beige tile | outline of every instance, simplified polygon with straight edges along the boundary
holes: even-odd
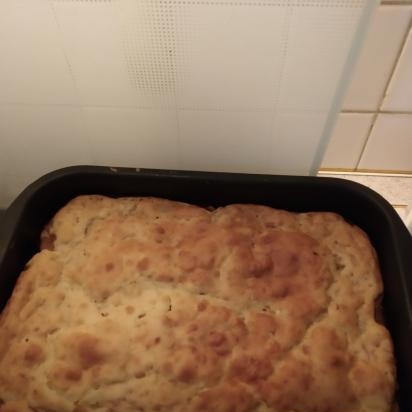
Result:
[[[389,86],[383,105],[383,110],[400,111],[412,111],[412,32],[411,30],[394,73]]]
[[[358,168],[365,169],[393,170],[406,171],[412,171],[412,115],[388,114],[380,114],[374,126]]]
[[[373,116],[372,114],[344,113],[339,115],[330,141],[323,159],[321,167],[332,168],[355,168],[370,128]]]
[[[371,24],[369,29],[357,63],[355,67],[351,83],[348,89],[343,105],[344,109],[353,110],[374,110],[378,108],[383,93],[407,29],[412,15],[412,6],[384,5],[378,8],[372,18]]]

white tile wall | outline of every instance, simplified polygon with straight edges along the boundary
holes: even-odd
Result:
[[[378,169],[412,171],[412,114],[379,114],[374,126],[359,165],[359,169]]]
[[[68,58],[79,98],[80,104],[84,105],[111,106],[130,106],[143,103],[138,101],[129,84],[127,70],[123,56],[123,47],[117,20],[117,15],[114,2],[82,2],[79,7],[79,2],[65,1],[52,1],[51,4],[60,28],[60,35],[62,39],[62,43]]]
[[[252,109],[269,110],[274,107],[274,95],[278,90],[278,83],[268,84],[265,79],[270,78],[276,79],[281,75],[283,56],[276,52],[271,53],[268,59],[268,50],[282,50],[283,34],[288,8],[254,7],[246,4],[239,8],[221,4],[216,8],[194,3],[185,7],[185,12],[177,15],[179,29],[176,41],[183,45],[184,54],[176,56],[176,63],[179,69],[179,85],[177,96],[180,108],[215,110],[217,109],[242,110]],[[205,79],[213,79],[212,87]],[[230,26],[230,36],[224,35]],[[191,21],[190,25],[184,24],[187,19]],[[201,53],[200,50],[208,50],[208,53]],[[247,60],[244,51],[248,50]],[[254,26],[253,30],[247,29]],[[244,99],[245,94],[249,99]]]
[[[8,155],[5,160],[6,174],[25,176],[39,176],[50,170],[74,164],[86,164],[91,162],[89,145],[84,137],[81,114],[81,109],[69,106],[15,105],[0,105],[0,133],[2,145]]]
[[[343,106],[344,110],[364,110],[373,111],[378,109],[383,94],[398,53],[402,46],[402,42],[409,25],[412,14],[412,6],[381,5],[376,11],[372,19],[371,24],[360,55],[354,71],[353,77],[345,98]]]
[[[338,78],[341,73],[341,68],[347,56],[348,48],[341,49],[344,53],[339,55],[334,44],[342,43],[342,36],[346,31],[336,31],[336,27],[345,27],[355,22],[357,18],[352,7],[342,8],[314,7],[315,8],[298,7],[293,11],[290,21],[287,58],[286,58],[280,87],[279,104],[280,110],[315,110],[319,111],[329,109],[331,100],[335,90],[325,87],[325,79]],[[315,97],[309,89],[314,86],[318,92]],[[316,36],[307,36],[307,32],[315,32]],[[316,57],[313,51],[316,50]]]
[[[315,11],[300,6],[292,13],[275,13],[269,8],[219,6],[219,14],[205,14],[208,8],[185,6],[177,17],[171,14],[164,28],[152,26],[157,3],[150,2],[143,11],[141,2],[129,1],[130,27],[118,24],[126,19],[116,2],[37,0],[35,7],[32,0],[0,0],[0,109],[0,193],[8,193],[12,184],[18,188],[45,171],[65,165],[84,163],[102,163],[134,166],[249,171],[262,172],[282,170],[307,173],[313,149],[322,134],[324,120],[322,110],[309,112],[308,107],[322,109],[330,103],[330,95],[317,95],[315,101],[305,88],[316,83],[321,90],[328,75],[324,62],[329,58],[338,65],[342,55],[333,50],[334,40],[346,45],[344,40],[330,37],[346,31],[336,31],[336,24],[352,26],[356,8],[345,8],[345,17],[333,9],[321,8]],[[340,116],[324,161],[323,167],[412,170],[410,163],[412,125],[408,116],[381,114],[382,110],[411,112],[412,87],[411,38],[404,44],[412,20],[412,1],[381,5],[375,15],[344,104],[345,113]],[[154,100],[152,90],[146,94],[143,86],[130,87],[135,70],[153,74],[169,68],[172,75],[158,78],[161,95],[167,97],[167,83],[176,80],[183,88],[177,87],[176,99],[180,110],[168,112],[161,97]],[[176,33],[172,40],[165,34],[159,44],[149,37],[153,29],[166,31],[174,29],[175,18],[190,19],[193,24]],[[204,76],[215,79],[215,85],[227,91],[212,102],[209,89],[201,83]],[[173,65],[182,67],[189,61],[193,64],[190,76],[182,71],[178,80],[174,78]],[[285,47],[285,63],[274,54],[272,59],[264,59],[267,50]],[[284,73],[281,83],[263,84],[267,73]],[[169,57],[171,41],[179,41],[185,51]],[[223,44],[218,30],[224,31],[227,22],[232,22],[233,37],[226,36]],[[197,45],[210,46],[209,61],[197,53]],[[402,47],[403,51],[382,105],[381,101]],[[312,59],[312,49],[322,43],[322,58]],[[215,18],[215,35],[205,28],[205,22]],[[153,65],[153,55],[160,46],[162,61]],[[161,119],[149,107],[160,107],[167,115]],[[224,120],[221,112],[209,109],[214,107],[231,110]],[[293,161],[277,151],[278,144],[293,157]],[[260,24],[259,29],[249,34],[247,24]],[[244,61],[242,51],[245,46],[250,49],[250,58]],[[251,144],[240,153],[238,146],[247,139]],[[359,165],[356,164],[366,139],[367,144]],[[375,114],[379,114],[372,133],[368,136]],[[297,45],[304,47],[304,53],[290,51]],[[275,118],[268,113],[275,107],[279,109]],[[206,153],[212,159],[206,164],[203,158]],[[305,37],[308,29],[315,36]],[[249,101],[239,97],[249,95]],[[138,56],[138,61],[127,61]]]
[[[321,112],[310,112],[286,111],[278,113],[274,120],[274,129],[272,137],[269,168],[268,172],[277,174],[281,170],[286,174],[305,174],[305,170],[310,170],[312,166],[310,162],[315,157],[320,139],[322,135],[325,121],[325,115]],[[285,152],[279,150],[280,147],[284,148]],[[290,152],[290,157],[284,154]]]
[[[182,169],[217,171],[230,171],[263,173],[268,168],[269,162],[270,136],[273,116],[271,112],[231,112],[180,110],[179,117],[181,165]]]
[[[333,134],[322,163],[322,168],[356,170],[367,169],[378,172],[391,172],[412,173],[412,30],[412,1],[385,1],[375,12],[364,44],[343,104],[343,112],[339,117]]]
[[[329,144],[323,160],[323,167],[328,168],[336,168],[355,169],[364,145],[368,136],[374,114],[356,113],[341,113],[338,118]]]
[[[178,166],[177,153],[177,119],[175,111],[166,111],[162,113],[153,110],[132,108],[103,108],[89,107],[83,109],[85,136],[91,143],[91,150],[94,164],[105,165],[156,168],[169,168],[174,169]]]
[[[412,31],[411,31],[406,42],[395,71],[392,78],[383,103],[383,109],[390,111],[407,111],[412,112]]]
[[[62,49],[60,45],[60,34],[51,9],[47,0],[37,0],[34,8],[32,0],[17,0],[13,1],[0,1],[0,50],[1,54],[0,73],[0,103],[25,103],[73,104],[77,103],[73,81]],[[26,13],[28,8],[31,13]]]

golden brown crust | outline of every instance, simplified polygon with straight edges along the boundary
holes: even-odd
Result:
[[[317,412],[389,412],[393,403],[395,376],[393,352],[389,332],[375,321],[375,301],[382,291],[382,284],[374,252],[365,234],[333,213],[313,213],[295,214],[255,205],[233,205],[211,211],[187,204],[152,198],[132,198],[114,199],[98,196],[80,196],[60,210],[42,234],[42,250],[28,263],[0,320],[0,412],[45,411],[112,411]]]

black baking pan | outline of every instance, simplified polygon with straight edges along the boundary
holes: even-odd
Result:
[[[398,372],[398,399],[401,412],[412,411],[412,238],[394,209],[377,193],[359,184],[342,179],[310,177],[256,175],[100,167],[88,166],[77,166],[58,170],[43,176],[25,189],[6,211],[0,231],[0,311],[6,304],[18,276],[27,261],[38,251],[40,232],[56,211],[74,197],[81,194],[100,194],[114,197],[127,196],[156,196],[206,206],[218,206],[233,203],[256,203],[297,212],[314,211],[332,211],[340,214],[346,219],[362,228],[369,236],[377,252],[384,283],[383,311],[386,324],[393,338]]]

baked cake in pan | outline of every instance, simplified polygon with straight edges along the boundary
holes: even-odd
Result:
[[[110,198],[99,196],[80,196],[60,210],[43,232],[41,250],[26,266],[0,319],[0,411],[149,412],[155,411],[268,412],[390,412],[394,406],[395,365],[390,334],[375,318],[376,301],[382,292],[382,283],[374,250],[364,232],[333,213],[292,213],[256,205],[231,205],[213,210],[157,198]]]

